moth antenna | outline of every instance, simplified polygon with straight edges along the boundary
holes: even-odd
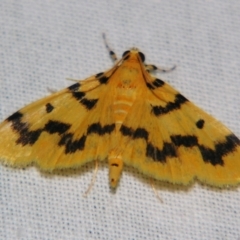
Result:
[[[167,68],[158,67],[154,65],[149,64],[151,65],[145,65],[145,70],[150,72],[153,71],[159,71],[165,73],[170,72],[176,69],[177,66],[175,65],[171,66],[173,67]]]
[[[104,33],[103,32],[102,36],[106,47],[109,53],[110,57],[114,63],[115,62],[118,60],[116,55],[114,51],[110,48],[106,39],[106,34]]]
[[[75,82],[79,82],[80,80],[70,78],[66,78],[66,80]]]

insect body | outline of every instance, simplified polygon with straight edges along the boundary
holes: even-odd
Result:
[[[149,71],[157,69],[154,65],[145,65],[144,60],[144,55],[135,48],[125,52],[120,60],[108,71],[94,75],[84,81],[80,81],[65,89],[32,103],[13,114],[0,124],[0,157],[6,164],[14,166],[25,166],[35,162],[41,169],[48,171],[56,169],[75,168],[94,160],[104,161],[108,159],[109,167],[109,178],[111,187],[115,188],[118,183],[124,164],[133,166],[143,173],[153,178],[179,184],[189,184],[195,177],[201,181],[214,186],[237,185],[240,181],[240,141],[232,132],[212,117],[197,107],[181,94],[165,82],[151,75]],[[110,50],[110,54],[115,61],[116,55]]]

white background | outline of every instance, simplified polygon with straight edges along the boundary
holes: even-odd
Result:
[[[226,124],[240,138],[240,98],[239,94],[240,86],[240,4],[239,0],[195,0],[154,0],[143,1],[131,0],[114,1],[46,0],[0,0],[0,119],[3,120],[9,115],[26,104],[49,94],[47,88],[57,90],[72,84],[64,78],[82,79],[112,67],[112,63],[104,46],[101,36],[102,32],[106,33],[110,44],[119,56],[130,47],[138,47],[147,56],[147,62],[162,66],[171,66],[177,63],[177,69],[171,73],[159,76],[181,91],[185,96]],[[0,239],[117,239],[240,239],[240,188],[229,190],[219,190],[196,183],[188,188],[157,182],[153,182],[163,202],[159,201],[151,189],[150,180],[132,169],[125,166],[121,181],[115,194],[109,190],[107,164],[101,164],[94,187],[86,199],[82,195],[89,185],[94,169],[94,162],[78,170],[66,171],[54,175],[42,173],[34,167],[21,170],[0,166]]]

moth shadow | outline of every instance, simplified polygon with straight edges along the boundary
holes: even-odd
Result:
[[[212,186],[199,181],[198,179],[193,180],[189,185],[175,184],[165,181],[157,180],[143,174],[135,168],[125,165],[123,171],[122,178],[124,178],[124,175],[129,175],[133,176],[136,180],[141,182],[145,185],[151,187],[157,191],[165,190],[174,193],[181,191],[186,193],[192,190],[196,184],[200,185],[204,189],[220,193],[227,191],[237,191],[239,187],[238,185],[234,186],[226,186],[220,187],[216,186]],[[97,162],[93,161],[76,168],[57,169],[50,172],[42,170],[34,164],[32,164],[26,167],[20,168],[22,167],[10,167],[13,169],[20,169],[24,170],[28,169],[32,167],[36,168],[42,176],[50,179],[56,176],[69,177],[76,177],[83,176],[90,173],[94,175],[94,171],[96,167],[96,163]],[[98,170],[100,170],[108,168],[108,164],[107,161],[98,162]],[[109,186],[110,192],[115,193],[117,192],[117,188],[113,189]],[[9,166],[3,164],[3,166],[8,168]],[[120,180],[120,185],[121,183],[121,178]]]
[[[145,175],[136,169],[132,167],[128,166],[124,166],[124,172],[129,175],[133,176],[137,181],[139,181],[143,184],[152,188],[153,188],[158,191],[165,190],[172,192],[183,191],[187,192],[190,191],[193,186],[193,184],[187,185],[174,184],[169,182],[158,180],[157,180]]]
[[[130,175],[131,175],[143,184],[151,187],[157,191],[163,191],[161,190],[168,191],[173,193],[180,192],[184,192],[186,193],[192,191],[193,189],[196,185],[200,185],[202,189],[204,189],[212,191],[218,193],[222,193],[226,191],[237,191],[239,186],[223,186],[225,187],[212,186],[202,182],[197,179],[193,179],[188,185],[179,184],[175,183],[176,184],[166,181],[157,180],[143,174],[135,168],[127,166],[124,166],[124,172]]]
[[[147,186],[155,188],[158,191],[164,190],[172,192],[177,192],[182,191],[186,192],[190,191],[194,184],[186,185],[188,186],[177,184],[171,184],[173,183],[157,180],[156,180],[143,174],[136,169],[132,167],[128,166],[125,165],[123,169],[123,175],[122,173],[121,178],[119,181],[119,185],[121,185],[121,183],[122,179],[128,175],[129,175],[133,176],[136,181],[140,181],[143,184]],[[40,172],[43,177],[52,178],[56,176],[67,177],[79,177],[91,173],[94,175],[94,171],[96,167],[96,163],[93,161],[83,165],[80,167],[75,168],[57,169],[50,172],[44,171],[39,168],[36,165],[36,167]],[[98,171],[101,171],[103,169],[108,169],[108,163],[105,161],[98,163]],[[109,185],[109,189],[112,194],[116,194],[118,187],[116,189],[112,189]]]
[[[82,176],[86,174],[89,174],[89,172],[93,172],[91,173],[94,174],[95,165],[96,166],[94,161],[85,164],[79,167],[74,168],[56,169],[50,172],[41,170],[42,169],[38,168],[41,174],[41,175],[46,177],[51,178],[55,176],[70,177],[77,177]],[[103,168],[100,163],[99,165],[98,163],[98,170]]]

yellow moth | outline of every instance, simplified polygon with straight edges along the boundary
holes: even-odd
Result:
[[[67,88],[30,104],[13,114],[0,124],[0,159],[6,164],[21,167],[34,163],[38,165],[42,170],[51,171],[56,169],[75,168],[94,160],[103,161],[107,160],[109,164],[109,178],[111,187],[116,188],[124,164],[137,168],[141,172],[155,179],[166,181],[177,184],[188,184],[195,178],[210,185],[220,187],[228,185],[237,185],[240,181],[240,140],[226,127],[192,103],[167,83],[149,74],[157,68],[153,65],[145,65],[143,53],[134,48],[123,53],[122,59],[117,61],[114,53],[108,47],[111,57],[117,62],[111,69],[78,82]]]

